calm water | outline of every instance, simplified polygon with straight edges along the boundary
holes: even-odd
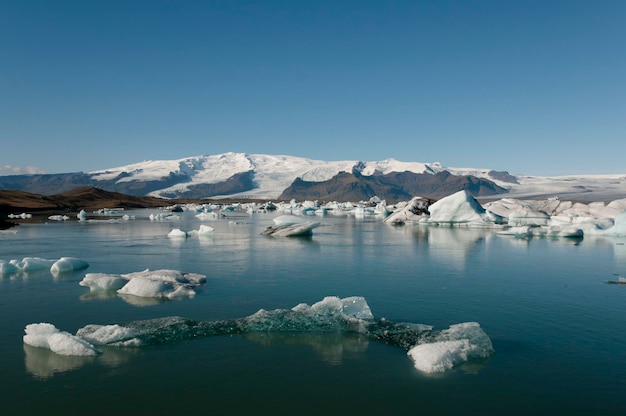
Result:
[[[87,270],[55,278],[48,271],[0,279],[0,403],[2,414],[19,414],[55,410],[62,412],[169,413],[187,411],[221,414],[268,412],[275,414],[439,414],[626,415],[626,287],[603,283],[626,273],[626,239],[587,238],[583,240],[519,239],[497,235],[487,230],[387,226],[379,221],[327,216],[309,239],[264,237],[259,234],[271,221],[273,214],[257,214],[245,219],[246,224],[232,225],[226,220],[203,222],[216,228],[212,238],[173,240],[166,236],[171,229],[196,230],[202,223],[186,213],[180,221],[149,222],[148,211],[137,211],[137,220],[123,223],[57,223],[23,224],[16,234],[0,234],[0,259],[78,257],[91,263]],[[290,308],[302,302],[312,304],[328,296],[364,296],[376,318],[427,324],[442,330],[455,323],[478,321],[491,339],[496,352],[489,360],[468,363],[437,376],[419,373],[402,349],[353,335],[331,334],[249,334],[244,336],[218,337],[132,349],[108,348],[97,358],[65,357],[22,344],[23,329],[29,323],[48,322],[71,334],[88,323],[107,324],[178,315],[203,321],[245,317],[261,309]],[[77,284],[87,272],[126,273],[146,269],[168,268],[207,275],[207,282],[192,299],[139,304],[117,296],[99,299]]]

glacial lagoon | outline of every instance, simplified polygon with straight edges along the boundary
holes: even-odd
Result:
[[[220,414],[247,414],[264,411],[274,414],[404,414],[623,415],[626,411],[626,285],[605,283],[626,274],[626,237],[597,236],[574,238],[501,235],[491,229],[418,225],[390,226],[377,218],[325,215],[310,237],[276,237],[261,235],[278,213],[263,213],[202,221],[186,211],[176,219],[149,220],[154,211],[137,210],[129,221],[34,221],[0,234],[0,260],[80,258],[89,264],[88,268],[55,274],[46,269],[6,274],[0,277],[0,356],[3,384],[1,391],[3,414],[31,414],[35,412],[167,413],[199,411]],[[376,325],[404,323],[438,333],[458,324],[477,323],[493,345],[493,353],[457,360],[452,367],[430,372],[421,370],[394,337],[333,326],[299,322],[283,331],[272,313],[284,320],[299,305],[315,305],[327,299],[349,299],[355,297],[365,300]],[[89,326],[134,325],[144,327],[167,321],[206,327],[258,315],[267,311],[271,325],[255,330],[189,333],[184,326],[166,325],[158,341],[137,346],[99,345],[97,354],[88,356],[64,355],[23,343],[26,326],[45,322],[70,335]],[[193,295],[168,298],[141,297],[112,291],[94,291],[80,283],[87,274],[122,275],[147,270],[174,270],[206,276],[206,280],[193,287]],[[211,233],[172,239],[172,230],[198,230],[204,224],[213,228]]]

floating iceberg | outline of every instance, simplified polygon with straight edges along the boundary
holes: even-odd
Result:
[[[88,267],[89,265],[86,261],[72,257],[63,257],[57,260],[47,259],[35,257],[26,257],[21,260],[13,259],[8,262],[0,260],[0,275],[8,274],[27,273],[34,272],[42,270],[49,269],[53,276],[57,276],[63,273],[84,269]]]
[[[475,321],[450,326],[449,329],[442,331],[434,336],[432,342],[417,345],[411,348],[408,352],[409,357],[414,361],[415,368],[426,373],[431,373],[442,372],[450,369],[456,365],[467,361],[472,358],[486,358],[494,353],[491,340]]]
[[[430,204],[433,202],[428,199],[421,197],[415,197],[403,206],[399,207],[391,214],[384,219],[384,223],[395,224],[403,224],[409,222],[418,222],[427,220],[430,214],[428,209]]]
[[[89,287],[91,292],[98,292],[115,291],[122,295],[131,295],[139,297],[172,299],[176,298],[193,297],[196,293],[194,288],[206,282],[206,276],[193,273],[185,273],[175,270],[164,269],[158,270],[151,270],[147,269],[143,271],[123,274],[87,273],[79,284],[82,286]]]
[[[90,265],[85,261],[77,258],[71,257],[63,257],[53,263],[50,269],[51,273],[55,276],[66,273],[78,270],[86,269]]]
[[[287,237],[296,236],[312,236],[312,230],[318,227],[321,224],[318,222],[304,222],[288,225],[283,225],[269,226],[261,233],[262,235],[273,236]]]
[[[90,324],[78,330],[75,336],[63,332],[63,341],[51,341],[48,336],[61,333],[52,324],[33,324],[27,326],[24,342],[33,346],[47,348],[60,354],[90,355],[97,353],[96,346],[140,346],[179,342],[203,337],[277,333],[301,333],[354,334],[406,349],[416,368],[427,373],[443,372],[474,358],[487,358],[494,353],[491,341],[478,323],[472,322],[453,325],[442,331],[433,331],[431,326],[412,323],[396,323],[383,319],[376,321],[365,299],[357,296],[342,298],[331,296],[311,305],[299,304],[291,309],[260,310],[246,318],[216,321],[199,321],[178,317],[171,317],[132,322],[122,325],[104,325]]]
[[[201,225],[198,230],[192,230],[188,232],[183,231],[177,228],[171,230],[167,237],[177,239],[184,239],[188,237],[205,237],[213,235],[214,228],[206,225]]]
[[[429,206],[430,216],[428,220],[429,223],[444,224],[464,224],[476,226],[481,226],[499,224],[505,223],[505,220],[500,216],[484,209],[476,199],[468,192],[464,190],[441,199]]]
[[[97,351],[94,346],[80,337],[58,330],[54,325],[47,323],[28,324],[25,329],[25,334],[23,338],[24,343],[34,347],[46,348],[60,355],[79,356],[87,356],[96,355]]]

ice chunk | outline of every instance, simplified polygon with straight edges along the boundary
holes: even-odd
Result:
[[[312,230],[321,224],[318,222],[307,222],[303,223],[290,225],[269,226],[261,233],[262,235],[287,237],[292,236],[308,236],[312,235]]]
[[[184,273],[174,270],[163,269],[152,271],[148,270],[120,275],[123,278],[130,281],[116,292],[118,293],[144,297],[166,298],[170,299],[184,297],[192,297],[196,294],[193,288],[206,282],[206,276],[192,273]]]
[[[431,373],[442,372],[450,369],[455,365],[467,361],[470,345],[468,339],[454,341],[443,341],[418,345],[409,350],[408,355],[412,358],[415,368],[426,373]]]
[[[136,332],[132,328],[124,327],[116,324],[110,325],[97,325],[91,324],[79,329],[76,334],[79,337],[93,344],[98,345],[129,346],[137,346],[141,343],[135,338]]]
[[[201,212],[194,216],[200,220],[217,220],[218,218],[218,214],[214,212]]]
[[[162,281],[149,279],[149,278],[138,277],[131,280],[123,287],[117,291],[118,293],[132,295],[142,297],[161,297],[166,298],[187,297],[191,297],[195,295],[195,291],[189,288],[179,285],[168,284]]]
[[[78,284],[82,286],[89,287],[91,291],[115,291],[120,289],[129,282],[119,275],[99,273],[87,273],[80,283]]]
[[[430,217],[428,222],[443,224],[462,224],[477,225],[500,224],[505,222],[503,218],[498,215],[485,210],[475,198],[468,192],[464,190],[441,199],[429,206]]]
[[[37,324],[30,324],[25,327],[25,334],[22,341],[27,344],[36,347],[49,349],[54,352],[61,355],[66,355],[87,356],[96,355],[97,351],[93,345],[81,338],[73,335],[66,332],[60,331],[53,325],[48,323],[39,323]]]
[[[71,257],[63,257],[53,263],[50,269],[51,273],[56,276],[57,275],[68,272],[85,269],[90,265],[85,261],[77,258]]]
[[[14,274],[19,272],[19,268],[9,262],[3,261],[5,260],[0,260],[0,276],[3,275],[7,275]]]
[[[468,361],[471,358],[485,358],[490,356],[494,351],[491,341],[485,332],[481,329],[479,324],[475,322],[468,322],[449,326],[449,329],[440,332],[433,337],[432,342],[422,343],[415,346],[408,351],[408,355],[413,361],[416,369],[428,373],[432,373],[445,371],[460,363]]]
[[[169,232],[168,237],[173,238],[187,238],[188,235],[187,232],[181,230],[177,228],[173,229]]]
[[[420,197],[415,197],[404,206],[400,207],[390,215],[384,219],[384,223],[395,224],[402,224],[408,222],[417,222],[427,220],[429,213],[428,209],[431,201],[426,198]]]
[[[214,229],[215,228],[205,225],[201,225],[199,229],[197,230],[193,230],[188,233],[189,236],[205,237],[212,236]]]
[[[11,260],[11,263],[17,267],[22,271],[29,272],[46,269],[50,268],[55,262],[55,260],[51,260],[35,257],[26,257],[19,261],[15,260]]]

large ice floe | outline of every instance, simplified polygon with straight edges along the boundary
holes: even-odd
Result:
[[[49,269],[52,275],[56,277],[63,274],[85,269],[89,267],[89,263],[79,258],[71,257],[63,257],[59,259],[47,259],[36,257],[26,257],[21,260],[13,259],[8,261],[0,260],[0,275],[26,274]]]
[[[194,273],[185,273],[180,271],[167,269],[153,270],[147,269],[143,271],[123,274],[87,273],[79,284],[90,288],[91,293],[115,292],[121,295],[130,295],[145,298],[161,298],[166,299],[187,298],[195,296],[195,288],[205,283],[207,278],[203,275]]]
[[[290,309],[260,310],[245,318],[216,321],[200,321],[177,317],[170,317],[108,325],[89,324],[78,330],[75,335],[61,331],[51,324],[45,323],[26,325],[23,342],[34,347],[46,348],[60,355],[95,355],[103,347],[137,347],[160,344],[167,344],[205,337],[277,333],[339,334],[351,335],[356,334],[367,339],[378,341],[405,349],[417,370],[430,374],[443,372],[470,360],[489,358],[494,352],[491,340],[478,323],[472,322],[457,324],[441,331],[434,331],[432,326],[413,323],[395,323],[385,319],[375,320],[369,306],[363,297],[340,298],[331,296],[311,305],[302,303]]]

